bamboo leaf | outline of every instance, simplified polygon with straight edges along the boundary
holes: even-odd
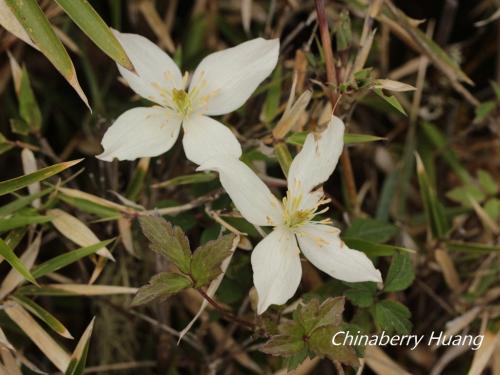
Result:
[[[25,187],[35,182],[44,180],[78,163],[84,159],[77,160],[59,163],[39,170],[35,172],[12,179],[0,182],[0,196],[10,193]]]
[[[55,257],[35,267],[32,271],[32,275],[36,278],[38,278],[52,272],[54,272],[85,257],[95,253],[100,249],[106,246],[115,240],[112,239],[99,242],[90,246],[80,248],[61,255]]]
[[[55,332],[62,336],[66,338],[73,339],[73,337],[65,326],[54,316],[42,307],[30,299],[24,296],[12,296],[11,299],[15,301],[24,307],[28,311],[41,320],[50,328]]]
[[[93,318],[82,335],[73,353],[72,353],[68,367],[66,370],[65,375],[82,375],[84,371],[85,366],[88,353],[90,338],[92,334],[95,320],[95,318]]]
[[[129,70],[135,69],[125,52],[122,46],[113,34],[111,30],[87,0],[56,0],[56,1],[85,34],[104,52],[116,62]]]
[[[33,284],[38,285],[36,281],[22,261],[18,258],[11,248],[0,238],[0,255],[20,274],[27,280]]]
[[[64,77],[75,90],[80,97],[90,109],[88,101],[79,83],[74,66],[69,56],[62,43],[56,35],[49,22],[38,4],[37,0],[5,0],[8,5],[15,16],[34,43]]]

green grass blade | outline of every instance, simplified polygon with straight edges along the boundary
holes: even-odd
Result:
[[[75,90],[88,107],[88,101],[79,84],[74,66],[67,52],[62,43],[56,35],[45,15],[38,4],[37,0],[5,0],[17,19],[35,44],[39,49],[65,78]]]
[[[38,278],[52,272],[54,272],[78,260],[95,253],[101,248],[105,247],[113,241],[113,239],[105,240],[89,246],[80,248],[63,254],[55,257],[39,265],[32,269],[32,275],[36,278]]]
[[[18,272],[28,281],[36,285],[38,285],[35,279],[30,272],[9,246],[3,241],[5,240],[0,239],[0,255]]]
[[[56,0],[56,1],[85,34],[106,54],[115,61],[127,69],[132,70],[135,69],[125,52],[122,46],[113,34],[111,30],[87,0]]]
[[[12,179],[0,182],[0,196],[10,193],[25,187],[31,184],[48,178],[78,163],[83,159],[59,163],[39,170],[35,172]]]

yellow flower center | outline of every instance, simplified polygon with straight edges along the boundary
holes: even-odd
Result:
[[[288,191],[287,196],[282,199],[284,211],[284,222],[287,227],[291,229],[297,229],[303,225],[313,221],[314,217],[327,211],[328,207],[324,208],[323,210],[319,210],[320,206],[330,201],[329,199],[325,198],[320,199],[312,208],[301,208],[303,197],[302,195],[293,197]],[[326,224],[330,224],[331,220],[329,218],[318,221],[318,223]]]
[[[188,94],[185,90],[179,90],[174,88],[173,90],[172,88],[172,98],[175,105],[179,113],[180,113],[185,116],[192,110],[191,100]]]

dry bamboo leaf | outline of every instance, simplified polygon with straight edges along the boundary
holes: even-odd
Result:
[[[99,238],[82,222],[75,217],[59,209],[47,210],[47,215],[53,218],[52,223],[61,234],[73,242],[83,247],[89,246],[100,242]],[[98,255],[102,256],[114,261],[114,258],[110,252],[105,246],[97,251]]]
[[[430,375],[440,375],[449,363],[469,350],[468,346],[452,346],[447,349],[444,354],[442,354],[437,362],[432,369]]]
[[[376,374],[381,375],[411,375],[411,374],[390,358],[383,350],[376,346],[367,346],[365,353],[365,359],[366,363]]]
[[[131,220],[124,217],[120,217],[117,221],[121,241],[127,251],[133,256],[138,257],[134,250],[133,239],[131,229],[132,224]]]
[[[449,255],[446,251],[438,248],[435,252],[435,257],[437,262],[442,270],[445,281],[449,288],[457,294],[461,288],[461,284],[458,273],[456,269],[452,260]]]
[[[495,349],[499,342],[500,332],[497,332],[496,334],[489,331],[484,331],[484,338],[481,346],[475,353],[472,363],[471,367],[469,370],[468,375],[481,375],[485,369]]]
[[[373,30],[366,39],[365,43],[361,46],[361,48],[356,57],[355,60],[349,79],[352,80],[355,73],[359,71],[363,68],[365,64],[372,46],[376,30]]]
[[[7,348],[11,350],[15,350],[11,343],[10,342],[5,335],[2,329],[0,327],[0,346],[6,347]]]
[[[89,280],[88,284],[90,285],[95,283],[95,282],[102,272],[106,264],[107,260],[105,257],[99,257],[97,261],[93,272]]]
[[[476,200],[469,196],[469,201],[471,204],[474,210],[480,219],[484,226],[488,228],[490,231],[496,235],[500,234],[500,229],[498,225],[488,214],[477,202]]]
[[[378,79],[374,81],[375,85],[375,88],[380,88],[391,91],[400,92],[413,91],[417,89],[414,86],[401,82],[393,80],[387,79]]]
[[[279,371],[274,373],[274,375],[287,375],[285,374],[300,375],[313,374],[312,370],[313,371],[320,361],[319,357],[312,358],[314,359],[306,358],[293,372],[289,372],[287,369],[283,369]]]
[[[79,190],[69,188],[59,187],[58,191],[69,197],[74,198],[85,200],[94,203],[98,205],[117,210],[121,212],[131,214],[135,212],[134,210],[130,208],[102,198],[96,196]]]
[[[175,52],[175,47],[168,30],[165,24],[162,19],[158,14],[156,10],[154,1],[150,0],[142,0],[139,5],[139,9],[143,15],[146,20],[148,24],[159,39],[162,46],[167,49],[168,52],[173,53]]]
[[[29,148],[24,148],[21,153],[21,156],[24,174],[28,174],[36,172],[38,170],[36,160],[33,152]],[[38,181],[32,184],[28,185],[28,190],[31,195],[41,192],[40,182]],[[39,208],[41,204],[41,200],[37,198],[32,203],[33,208]]]
[[[7,51],[7,55],[8,55],[11,72],[12,77],[14,82],[14,87],[17,95],[20,91],[21,82],[22,70],[17,61],[14,57],[10,52],[11,51]],[[1,13],[1,8],[0,11]]]
[[[460,331],[465,328],[473,321],[474,321],[479,314],[483,308],[476,306],[464,314],[446,323],[446,330],[444,334],[446,336],[452,336],[456,334]]]
[[[252,12],[252,0],[241,0],[241,12],[242,24],[243,28],[248,35],[250,33],[250,29]]]
[[[44,354],[60,371],[65,371],[69,363],[70,357],[68,353],[52,339],[52,337],[37,323],[25,309],[15,302],[9,301],[4,307],[6,313],[21,329],[30,339]]]
[[[15,289],[19,285],[26,279],[21,275],[13,268],[12,268],[4,279],[0,287],[0,299],[3,299]],[[35,262],[38,255],[41,243],[41,234],[39,233],[31,244],[27,248],[20,258],[20,259],[29,271]]]
[[[11,351],[5,348],[0,348],[1,352],[2,361],[4,364],[8,375],[22,375],[19,364],[18,364]]]
[[[273,137],[279,140],[284,138],[287,134],[294,126],[298,120],[304,112],[311,99],[312,95],[311,91],[305,90],[300,96],[283,115],[276,126],[273,131]]]
[[[135,294],[138,290],[137,288],[116,286],[106,285],[99,285],[77,284],[49,284],[43,286],[53,289],[60,290],[79,295],[86,296],[105,295],[128,294]]]

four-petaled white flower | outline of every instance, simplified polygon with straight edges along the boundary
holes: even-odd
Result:
[[[381,274],[366,255],[360,251],[349,249],[339,237],[340,230],[330,225],[331,220],[315,220],[316,216],[327,211],[318,209],[323,204],[328,202],[321,188],[312,190],[318,185],[326,181],[334,171],[343,147],[344,123],[338,118],[333,116],[326,129],[318,135],[309,134],[302,149],[293,160],[288,175],[288,192],[281,202],[271,193],[269,189],[246,164],[235,158],[214,157],[201,165],[197,170],[213,170],[218,172],[221,183],[231,198],[236,207],[249,222],[259,226],[273,226],[274,230],[261,241],[253,250],[251,258],[254,282],[258,295],[258,314],[262,314],[271,304],[284,304],[293,296],[299,285],[302,273],[300,255],[300,250],[309,261],[322,271],[337,279],[352,282],[372,281],[382,282]]]
[[[235,47],[214,53],[204,58],[194,72],[189,82],[188,75],[182,76],[181,72],[172,59],[151,41],[139,35],[115,32],[135,68],[133,73],[118,65],[118,69],[131,88],[139,95],[157,104],[157,106],[134,108],[123,113],[106,132],[102,140],[104,152],[97,157],[110,162],[114,158],[121,160],[131,160],[141,157],[157,156],[169,150],[175,143],[182,125],[184,131],[183,144],[187,158],[197,164],[201,164],[205,160],[218,154],[239,158],[241,154],[241,146],[232,132],[224,125],[208,116],[226,114],[239,108],[247,100],[257,87],[273,70],[277,63],[279,48],[279,39],[267,40],[259,38],[245,42]]]

